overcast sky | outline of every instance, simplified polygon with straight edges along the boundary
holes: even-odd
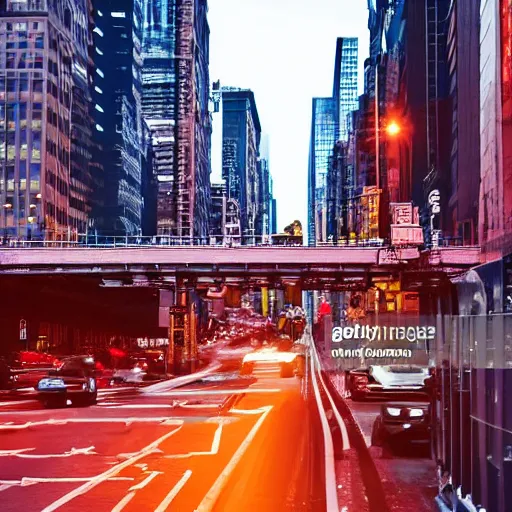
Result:
[[[210,81],[220,80],[221,85],[248,88],[254,91],[263,132],[269,135],[270,157],[270,169],[274,182],[274,194],[277,199],[278,231],[296,218],[307,224],[307,177],[312,101],[313,97],[332,95],[336,38],[342,36],[359,38],[359,80],[361,89],[363,63],[368,54],[367,0],[209,0],[210,48]],[[213,181],[219,181],[221,174],[221,139],[222,125],[220,115],[214,113],[214,132],[212,140]]]

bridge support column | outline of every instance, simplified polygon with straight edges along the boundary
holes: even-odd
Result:
[[[294,306],[298,306],[302,307],[302,288],[298,284],[294,285],[285,285],[285,304],[291,304]]]
[[[263,317],[268,317],[269,315],[269,292],[268,287],[262,287],[261,290],[262,313]]]

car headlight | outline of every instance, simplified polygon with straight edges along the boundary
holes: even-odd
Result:
[[[56,379],[48,378],[46,378],[39,381],[38,385],[38,389],[43,389],[60,388],[65,387],[65,384],[63,380],[58,378]]]
[[[402,410],[398,408],[388,407],[387,409],[386,407],[386,412],[391,416],[396,417],[400,416],[401,411]]]
[[[423,410],[421,409],[411,409],[409,415],[411,417],[422,417],[424,414]]]

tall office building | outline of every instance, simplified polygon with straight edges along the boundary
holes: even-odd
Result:
[[[258,160],[261,135],[261,127],[253,91],[231,88],[222,88],[223,121],[223,178],[226,182],[226,191],[228,198],[237,200],[240,210],[242,236],[247,237],[256,235],[259,203],[258,199],[259,193]]]
[[[144,0],[143,11],[144,16],[142,50],[143,65],[142,72],[143,87],[142,104],[142,113],[150,131],[152,156],[152,172],[157,186],[156,225],[156,234],[161,235],[170,235],[175,234],[177,211],[177,204],[175,198],[175,159],[177,98],[176,83],[176,62],[174,58],[176,50],[176,0]]]
[[[338,133],[338,106],[335,98],[313,98],[312,121],[309,157],[308,182],[308,245],[313,246],[318,242],[327,242],[327,178],[332,152]]]
[[[90,77],[88,68],[90,5],[88,0],[67,0],[49,2],[42,0],[4,0],[0,5],[0,132],[1,141],[0,192],[2,208],[0,224],[4,236],[27,238],[69,239],[84,230],[90,207],[91,182],[89,164],[91,157],[89,94]]]
[[[346,142],[348,140],[349,130],[350,114],[358,108],[358,38],[338,38],[336,47],[335,66],[333,90],[333,95],[338,105],[338,115],[339,131],[337,135],[338,139]]]
[[[141,51],[142,29],[142,0],[93,0],[95,25],[94,32],[95,59],[96,68],[93,95],[95,106],[95,127],[104,166],[104,207],[97,226],[105,233],[112,235],[141,235],[143,200],[142,196],[143,132],[141,109],[142,83],[142,64]]]
[[[157,183],[157,234],[164,235],[207,238],[209,231],[211,122],[209,111],[209,29],[207,21],[207,0],[144,0],[143,61],[143,115],[150,129],[153,158],[153,173]]]

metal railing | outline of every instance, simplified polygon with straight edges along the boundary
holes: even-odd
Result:
[[[113,236],[91,235],[76,235],[74,239],[64,240],[32,240],[9,238],[0,239],[0,248],[136,248],[159,247],[222,247],[226,248],[247,247],[278,247],[283,248],[298,247],[306,249],[311,247],[294,242],[283,243],[281,238],[274,242],[270,236],[249,236],[203,237],[143,236]],[[342,241],[335,243],[330,242],[320,242],[316,244],[316,248],[363,247],[373,248],[385,246],[385,241],[380,239],[355,239]]]

